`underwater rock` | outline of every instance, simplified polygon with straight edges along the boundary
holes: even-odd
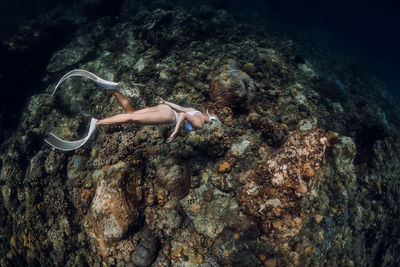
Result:
[[[65,154],[59,154],[54,151],[50,151],[50,152],[47,157],[44,164],[45,170],[47,173],[53,175],[57,173],[61,166],[61,162],[62,162],[65,156]]]
[[[319,91],[320,95],[322,96],[329,99],[334,102],[344,103],[344,102],[348,101],[351,97],[351,95],[346,86],[340,81],[337,78],[333,77],[319,77],[318,81],[320,90]]]
[[[183,220],[181,213],[180,203],[176,200],[171,200],[161,207],[157,206],[153,207],[147,207],[145,210],[145,214],[146,222],[151,229],[160,237],[171,237],[178,228],[180,227]]]
[[[312,129],[316,129],[317,127],[317,119],[314,117],[309,118],[311,119],[304,119],[299,122],[298,125],[300,131],[307,131]]]
[[[188,145],[192,151],[190,154],[194,154],[193,153],[206,155],[210,157],[221,157],[225,152],[226,147],[230,146],[230,143],[234,140],[225,133],[225,129],[220,121],[217,121],[212,124],[205,127],[200,131],[194,131],[187,133],[187,137],[185,141],[185,145]]]
[[[196,232],[193,228],[189,227],[185,227],[180,230],[179,235],[175,239],[171,241],[171,248],[170,257],[172,266],[189,266],[193,267],[198,266],[207,266],[205,263],[208,261],[206,259],[209,254],[209,250],[212,243],[210,239]]]
[[[294,76],[292,71],[290,67],[276,51],[275,49],[266,48],[266,49],[259,49],[260,55],[260,65],[258,66],[260,70],[268,80],[272,82],[276,85],[282,84],[283,81],[288,82],[293,80]]]
[[[256,257],[257,251],[261,251],[263,247],[256,245],[257,236],[261,235],[258,230],[254,230],[250,233],[240,233],[236,231],[232,228],[226,228],[218,237],[214,242],[212,246],[213,250],[218,258],[222,266],[260,266],[262,265],[258,258]]]
[[[25,182],[29,182],[31,186],[37,186],[41,184],[42,182],[43,176],[45,172],[44,164],[45,160],[45,155],[43,151],[39,151],[31,160],[28,168],[25,175]]]
[[[167,159],[161,164],[157,166],[156,171],[156,180],[159,185],[169,191],[173,197],[181,198],[185,196],[188,192],[190,188],[190,177],[188,171],[184,165],[176,163],[173,159]]]
[[[132,263],[139,267],[144,267],[149,266],[153,263],[156,258],[157,252],[158,250],[157,245],[157,241],[152,235],[149,229],[145,229],[138,233],[142,238],[138,245],[133,252],[131,257]]]
[[[225,125],[231,127],[233,127],[237,122],[234,118],[234,114],[232,109],[229,107],[225,107],[227,106],[220,108],[218,108],[218,118],[224,126]]]
[[[291,133],[282,149],[276,154],[258,163],[255,172],[250,172],[247,177],[245,185],[238,188],[237,193],[238,198],[245,212],[263,220],[263,228],[264,232],[277,239],[291,238],[297,235],[302,227],[301,208],[301,204],[300,200],[310,191],[311,182],[318,174],[324,158],[327,141],[324,131],[320,130],[313,130],[306,132],[297,132]]]
[[[234,174],[229,173],[227,174],[215,174],[211,175],[211,179],[210,179],[212,184],[219,189],[225,192],[228,192],[236,189],[237,185],[236,178]]]
[[[175,45],[180,46],[186,44],[186,45],[196,37],[203,33],[201,26],[202,22],[187,13],[182,11],[167,11],[159,8],[151,12],[140,12],[132,19],[140,25],[137,29],[139,34],[150,43],[156,47],[161,51],[165,52]]]
[[[135,250],[132,255],[132,261],[135,265],[139,267],[143,267],[150,266],[151,263],[155,260],[156,252],[157,252],[156,248],[157,244],[155,239],[147,239],[141,242],[140,242],[138,246]]]
[[[231,165],[228,161],[224,160],[218,165],[218,172],[222,174],[223,173],[229,173],[231,170]]]
[[[266,117],[260,116],[255,113],[250,113],[246,119],[246,122],[254,129],[259,129],[261,132],[263,137],[268,145],[272,147],[278,147],[282,146],[285,142],[289,133],[288,128],[285,124],[278,124],[274,123]]]
[[[108,246],[124,237],[128,230],[139,217],[139,205],[135,190],[135,177],[132,176],[127,165],[123,161],[114,165],[105,167],[101,170],[95,171],[92,176],[96,183],[96,190],[89,210],[86,216],[88,220],[88,232],[93,231],[101,246],[104,245]]]
[[[210,81],[209,94],[211,98],[217,105],[221,107],[226,106],[233,108],[247,104],[252,100],[254,92],[254,84],[252,79],[244,72],[235,68],[223,67],[221,71],[217,75],[217,76]]]
[[[295,43],[291,40],[286,41],[284,44],[279,50],[285,57],[289,58],[294,59],[296,51]]]
[[[233,144],[229,151],[231,154],[236,155],[239,157],[243,155],[251,143],[251,142],[244,137],[240,139],[239,140],[238,142]]]
[[[73,66],[81,61],[91,53],[93,54],[94,48],[90,46],[84,46],[88,44],[82,41],[84,43],[79,45],[79,42],[74,42],[70,43],[67,47],[60,50],[55,53],[52,57],[47,67],[47,71],[52,72],[57,72],[62,70],[68,67]]]
[[[211,184],[207,183],[208,184],[203,184],[199,187],[193,190],[184,198],[180,200],[181,206],[185,212],[193,222],[194,227],[196,231],[212,239],[215,239],[229,223],[238,217],[238,203],[228,194],[212,186]],[[212,194],[212,198],[208,198],[207,195]],[[208,201],[207,202],[204,198],[205,196]]]
[[[80,156],[74,155],[70,160],[67,167],[67,175],[68,179],[74,179],[79,176],[85,168],[86,166],[86,160]]]
[[[256,69],[255,65],[252,63],[245,63],[247,64],[243,65],[242,70],[249,75],[253,75],[255,73]]]
[[[335,141],[335,143],[332,147],[332,151],[335,159],[335,163],[338,170],[343,173],[346,174],[353,173],[354,171],[354,167],[353,162],[356,155],[356,145],[352,139],[350,137],[340,136]]]
[[[95,195],[95,190],[92,188],[85,188],[87,189],[83,189],[81,194],[80,197],[78,205],[78,210],[84,214],[86,214],[88,209],[90,208],[92,201]]]

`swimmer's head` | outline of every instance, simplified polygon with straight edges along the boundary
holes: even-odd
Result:
[[[211,124],[218,120],[218,118],[215,114],[213,115],[210,114],[208,109],[207,108],[206,113],[208,116]]]
[[[209,120],[207,121],[211,123],[211,124],[218,120],[218,117],[217,117],[215,108],[212,107],[205,103],[202,106],[202,112],[206,114]]]

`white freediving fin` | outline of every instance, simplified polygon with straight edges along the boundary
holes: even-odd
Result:
[[[64,151],[69,151],[74,150],[84,145],[89,139],[95,130],[97,119],[93,118],[92,117],[90,124],[89,130],[87,136],[84,138],[80,140],[74,141],[69,141],[63,140],[51,133],[48,139],[45,139],[45,142],[57,149]]]
[[[80,76],[88,78],[92,80],[99,85],[106,89],[116,89],[118,83],[105,80],[88,71],[80,69],[76,69],[69,72],[62,77],[55,87],[54,92],[53,90],[52,97],[62,82],[64,82],[68,77]]]

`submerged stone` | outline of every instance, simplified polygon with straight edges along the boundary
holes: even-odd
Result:
[[[125,236],[129,229],[139,217],[139,204],[137,201],[137,196],[133,188],[135,184],[135,176],[134,178],[125,162],[120,162],[114,165],[105,167],[101,171],[94,172],[93,177],[96,182],[96,190],[90,207],[86,216],[88,220],[89,225],[88,231],[93,231],[101,246],[105,245],[108,246],[121,239]]]
[[[141,241],[137,247],[134,251],[132,255],[132,263],[139,267],[146,267],[151,265],[154,261],[156,257],[157,251],[157,243],[155,239],[150,237]]]
[[[245,102],[251,100],[251,97],[254,92],[254,84],[252,79],[244,72],[240,70],[233,68],[227,68],[229,69],[222,70],[210,83],[209,93],[212,100],[222,107],[223,106],[236,107],[241,105]]]
[[[161,186],[169,191],[173,197],[181,198],[185,196],[189,192],[190,186],[190,178],[189,173],[186,166],[177,163],[169,159],[164,161],[164,162],[157,166],[156,171],[156,177],[157,181]]]
[[[184,198],[180,200],[182,207],[185,212],[193,222],[194,227],[196,231],[214,240],[233,219],[238,217],[238,203],[227,193],[225,193],[209,184],[207,186],[203,185],[193,190]],[[207,202],[204,198],[208,193],[213,195],[212,199],[207,199]]]
[[[67,171],[67,175],[68,179],[73,179],[77,177],[85,170],[86,164],[86,160],[83,158],[79,156],[74,155],[70,160],[68,164]]]
[[[327,141],[325,134],[322,130],[314,130],[314,131],[294,133],[290,135],[282,150],[265,161],[259,162],[253,174],[249,175],[245,185],[238,188],[238,198],[245,212],[249,214],[257,217],[264,221],[263,228],[264,231],[277,239],[291,238],[297,235],[302,227],[301,211],[302,207],[298,199],[302,199],[312,185],[310,179],[320,171],[325,154],[325,149],[327,145]]]

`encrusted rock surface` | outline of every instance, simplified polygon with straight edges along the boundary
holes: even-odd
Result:
[[[153,231],[160,237],[169,237],[173,236],[174,232],[181,226],[183,219],[182,212],[178,202],[175,200],[171,200],[161,207],[157,206],[158,207],[147,207],[144,213],[146,218],[146,222]]]
[[[238,198],[245,212],[261,219],[263,231],[271,238],[282,241],[288,238],[292,238],[298,234],[302,227],[302,210],[304,207],[301,200],[311,191],[311,186],[318,178],[324,157],[327,140],[325,133],[321,130],[307,132],[291,133],[287,141],[280,151],[273,155],[267,157],[261,161],[256,163],[256,168],[246,171],[244,179],[246,183],[237,190]]]
[[[132,262],[135,266],[142,267],[150,266],[154,261],[156,257],[158,244],[157,246],[157,241],[152,235],[150,230],[145,228],[145,229],[140,232],[141,240],[138,245],[135,249],[132,254]]]
[[[224,106],[235,107],[240,106],[244,102],[251,102],[252,98],[251,96],[254,96],[255,91],[254,84],[253,80],[244,72],[240,70],[233,68],[229,66],[223,66],[216,77],[211,80],[210,84],[209,93],[212,100],[218,105],[222,107]]]
[[[185,212],[193,222],[193,225],[197,232],[206,236],[212,239],[215,239],[232,219],[238,216],[238,203],[228,194],[221,191],[209,184],[203,184],[203,185],[191,191],[190,194],[180,201]],[[203,183],[208,182],[203,180]]]
[[[110,246],[124,237],[127,233],[129,229],[138,218],[139,216],[138,198],[135,191],[136,179],[130,175],[127,164],[122,161],[114,165],[103,167],[103,169],[95,171],[92,176],[93,180],[95,184],[94,189],[95,193],[86,216],[88,223],[88,231],[93,231],[101,246]]]
[[[163,164],[158,165],[156,171],[156,176],[157,176],[156,180],[159,185],[169,191],[173,197],[181,198],[187,194],[190,188],[190,178],[189,173],[186,166],[175,162],[171,159],[167,159]]]

